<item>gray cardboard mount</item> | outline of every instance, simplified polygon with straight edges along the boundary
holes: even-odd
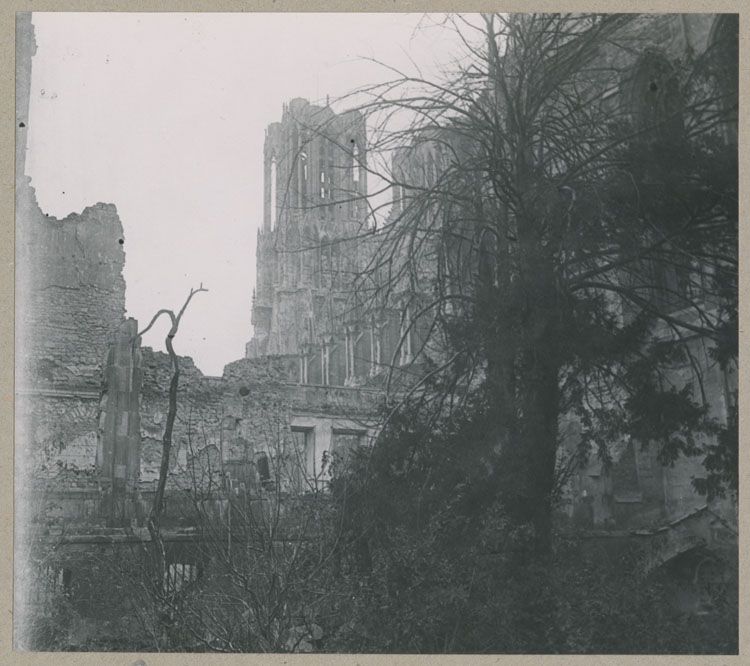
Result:
[[[0,306],[5,316],[0,317],[0,338],[3,354],[0,364],[0,491],[0,579],[3,619],[0,623],[0,663],[11,665],[44,665],[169,666],[276,664],[336,665],[351,664],[371,665],[476,664],[552,665],[583,664],[602,666],[625,664],[673,665],[684,664],[721,665],[750,663],[750,639],[748,635],[748,569],[750,562],[744,553],[748,523],[744,490],[748,487],[750,465],[747,448],[740,447],[741,480],[740,507],[740,656],[630,656],[478,655],[252,655],[95,653],[51,653],[13,652],[12,645],[13,457],[14,204],[14,167],[15,119],[14,72],[15,13],[53,11],[102,12],[376,12],[501,11],[505,12],[558,11],[697,12],[729,12],[741,14],[740,53],[740,177],[744,182],[747,172],[748,127],[745,101],[748,97],[746,55],[748,51],[748,12],[744,3],[737,1],[684,1],[674,0],[634,1],[627,3],[579,1],[492,2],[473,0],[458,2],[454,0],[359,0],[354,3],[343,0],[214,0],[210,3],[199,0],[5,0],[0,8],[2,66],[1,93],[3,158],[0,173],[2,188],[0,216]],[[744,396],[749,388],[744,349],[748,316],[744,294],[748,287],[748,276],[743,264],[748,252],[748,235],[741,224],[740,237],[741,270],[740,283],[740,334],[741,338],[740,395]],[[748,209],[748,188],[740,186],[740,220]],[[740,441],[744,442],[748,432],[748,417],[740,410]]]

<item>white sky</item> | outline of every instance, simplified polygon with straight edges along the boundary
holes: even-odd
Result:
[[[291,14],[227,13],[221,14],[33,13],[38,52],[33,60],[27,165],[42,211],[60,218],[98,202],[115,203],[125,231],[127,311],[143,327],[160,307],[179,309],[190,289],[202,282],[210,291],[193,299],[175,342],[176,353],[191,356],[205,374],[221,374],[224,364],[241,357],[252,334],[250,319],[251,296],[255,281],[255,238],[262,216],[262,154],[265,126],[281,118],[282,103],[296,97],[324,101],[328,93],[332,100],[358,86],[392,77],[382,68],[358,58],[365,56],[403,68],[413,60],[430,71],[432,62],[446,62],[457,49],[446,31],[435,28],[414,32],[424,16],[403,14]],[[166,320],[143,343],[163,350]]]

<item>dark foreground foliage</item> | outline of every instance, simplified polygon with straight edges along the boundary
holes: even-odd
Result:
[[[481,423],[460,420],[451,428],[432,427],[426,432],[413,413],[391,422],[392,438],[382,438],[372,455],[361,457],[334,487],[346,530],[342,539],[345,556],[337,579],[342,588],[329,650],[352,652],[488,653],[730,653],[738,651],[736,574],[709,590],[695,590],[677,561],[648,574],[644,573],[644,544],[625,539],[584,540],[557,533],[549,557],[536,558],[532,533],[509,518],[493,470],[481,453]],[[722,562],[727,571],[736,571],[736,561]]]

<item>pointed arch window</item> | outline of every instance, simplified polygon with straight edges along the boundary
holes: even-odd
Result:
[[[626,93],[630,110],[637,127],[650,134],[651,138],[674,141],[680,138],[684,130],[684,122],[681,111],[682,107],[680,84],[677,73],[671,62],[662,54],[655,50],[648,49],[643,54],[634,70],[626,87]]]
[[[266,489],[271,489],[275,486],[271,475],[270,462],[267,453],[262,451],[257,454],[256,459],[256,466],[260,483]]]
[[[381,360],[381,347],[380,332],[381,328],[380,324],[373,321],[370,326],[370,375],[373,376],[377,374]]]
[[[410,308],[407,304],[402,314],[400,332],[400,365],[407,365],[413,361],[412,348],[412,328]]]
[[[324,340],[321,351],[322,385],[330,385],[330,360],[331,344],[329,340]]]
[[[270,175],[270,226],[272,231],[276,227],[277,217],[277,167],[275,155],[271,160]]]
[[[359,184],[360,176],[359,169],[360,171],[360,153],[358,143],[357,145],[356,140],[353,144],[352,153],[352,176],[355,187]]]

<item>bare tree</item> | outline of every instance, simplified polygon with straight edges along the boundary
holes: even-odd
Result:
[[[165,339],[165,345],[169,354],[172,371],[172,375],[169,388],[169,404],[162,441],[162,453],[157,488],[148,522],[148,528],[153,540],[158,541],[160,516],[163,512],[164,495],[169,469],[173,430],[177,412],[177,399],[180,372],[179,359],[174,349],[173,340],[177,333],[181,319],[187,307],[195,294],[208,291],[201,284],[198,289],[191,289],[185,302],[176,316],[172,310],[164,309],[158,311],[147,326],[136,335],[136,339],[142,337],[156,322],[163,315],[167,315],[172,323]]]
[[[465,57],[452,78],[437,82],[399,72],[392,82],[358,91],[371,99],[362,106],[377,124],[372,151],[390,154],[393,166],[378,175],[393,189],[394,199],[387,221],[372,241],[372,259],[358,281],[358,296],[374,311],[397,306],[404,312],[397,352],[409,343],[427,370],[408,393],[421,392],[422,407],[439,413],[477,397],[486,427],[486,456],[494,467],[499,493],[518,522],[534,525],[539,554],[548,552],[563,415],[574,415],[582,422],[584,450],[594,442],[606,458],[607,443],[626,435],[657,445],[664,461],[706,450],[703,435],[721,426],[707,417],[709,406],[701,381],[707,365],[706,346],[730,363],[736,354],[737,219],[736,145],[727,131],[736,115],[736,79],[718,83],[721,44],[679,63],[649,50],[636,57],[650,18],[636,15],[483,15],[478,23],[455,17],[449,25],[466,43]],[[692,369],[692,386],[675,376],[677,366]]]
[[[171,469],[174,486],[170,491],[170,505],[195,529],[190,540],[163,550],[161,559],[154,558],[149,547],[134,553],[138,566],[119,556],[112,564],[142,631],[141,642],[169,651],[197,650],[223,653],[246,652],[311,652],[330,625],[339,592],[333,577],[332,559],[341,533],[327,493],[328,467],[310,476],[283,414],[268,412],[262,429],[267,435],[248,450],[246,462],[226,463],[207,441],[197,416],[188,416],[186,458]]]
[[[192,288],[182,307],[176,315],[172,309],[162,309],[157,312],[147,326],[135,335],[134,344],[150,329],[162,315],[167,315],[172,323],[165,339],[165,345],[169,355],[172,374],[168,391],[169,401],[164,432],[162,438],[162,451],[156,492],[147,522],[147,526],[151,539],[151,552],[153,567],[153,580],[150,588],[155,591],[157,599],[162,588],[166,570],[165,548],[160,527],[161,518],[164,511],[164,496],[169,473],[173,430],[176,417],[180,370],[179,358],[174,349],[173,340],[177,334],[182,317],[195,294],[208,291],[202,284],[196,289]]]

